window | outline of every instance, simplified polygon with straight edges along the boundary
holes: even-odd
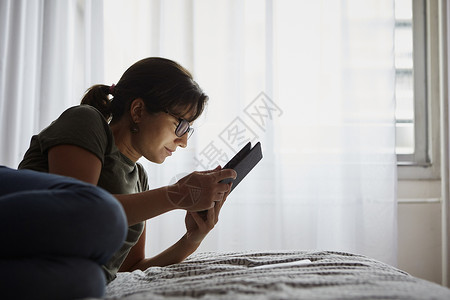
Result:
[[[431,58],[434,54],[437,58],[437,46],[433,46],[438,34],[437,18],[432,17],[437,11],[437,4],[432,1],[428,2],[423,0],[395,0],[395,57],[396,79],[396,150],[399,168],[399,178],[429,178],[438,176],[439,151],[438,147],[439,135],[439,98],[438,93],[431,85],[432,81],[438,77],[438,68]]]
[[[413,76],[413,59],[412,55],[413,51],[412,16],[412,0],[395,0],[395,58],[396,80],[396,129],[397,133],[396,148],[396,153],[401,155],[414,153],[414,109]]]
[[[423,113],[417,114],[415,112],[426,112],[426,95],[422,92],[426,89],[419,83],[424,81],[425,74],[424,61],[423,37],[423,15],[414,14],[414,23],[415,27],[413,27],[413,0],[395,0],[395,57],[396,79],[396,130],[397,134],[396,149],[399,163],[422,164],[427,162],[426,149],[422,146],[427,144],[425,132],[426,126],[426,119]],[[420,44],[418,40],[423,40]]]

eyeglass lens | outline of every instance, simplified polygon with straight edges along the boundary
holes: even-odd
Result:
[[[189,122],[187,120],[181,119],[180,122],[177,127],[175,132],[178,137],[184,136],[183,135],[187,132],[189,133],[188,137],[190,137],[193,131],[193,128],[190,128]]]

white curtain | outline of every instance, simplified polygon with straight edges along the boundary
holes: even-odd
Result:
[[[227,161],[243,143],[261,141],[265,158],[232,193],[222,211],[219,222],[198,251],[221,251],[287,249],[311,249],[345,251],[367,255],[396,265],[396,185],[393,38],[394,27],[393,0],[266,1],[186,0],[109,0],[104,3],[104,73],[103,81],[100,54],[102,33],[101,25],[92,26],[102,15],[93,9],[102,2],[91,1],[1,1],[0,14],[0,63],[1,164],[16,165],[27,148],[30,135],[46,125],[68,106],[78,103],[84,89],[95,83],[113,84],[131,63],[148,56],[164,56],[175,60],[187,67],[211,98],[207,111],[195,124],[196,129],[187,149],[180,149],[162,165],[144,162],[152,187],[167,185],[188,172],[212,168]],[[153,255],[175,242],[184,232],[184,212],[175,211],[148,221],[147,255]],[[80,13],[80,5],[85,25],[74,25],[74,14]],[[81,36],[84,42],[76,43],[74,39]],[[73,75],[78,67],[85,71]]]
[[[86,88],[92,84],[103,80],[103,6],[101,1],[79,0],[60,1],[56,0],[0,0],[0,164],[16,168],[29,145],[31,136],[50,124],[64,109],[79,103]]]
[[[153,187],[165,185],[195,169],[201,170],[225,163],[244,141],[262,142],[264,159],[230,196],[222,211],[220,222],[201,246],[200,251],[272,249],[317,249],[346,251],[368,255],[395,265],[397,253],[395,123],[393,40],[394,24],[394,0],[290,1],[286,0],[220,1],[128,1],[114,0],[105,5],[106,65],[107,83],[115,82],[128,65],[145,56],[163,56],[176,60],[191,70],[199,83],[211,97],[205,115],[195,123],[196,130],[187,149],[179,151],[162,165],[145,163]],[[176,241],[184,231],[183,212],[177,211],[148,221],[148,256],[157,253]]]

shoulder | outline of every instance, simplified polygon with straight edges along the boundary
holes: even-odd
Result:
[[[104,156],[111,151],[113,144],[113,138],[112,133],[106,120],[100,112],[92,106],[86,105],[79,105],[67,109],[51,124],[38,134],[38,138],[42,153],[55,146],[65,144],[78,146],[87,150],[98,156],[104,162]]]
[[[55,127],[64,129],[70,131],[74,131],[80,133],[90,133],[99,132],[96,134],[103,134],[110,135],[110,128],[108,123],[101,113],[95,108],[89,105],[79,105],[69,108],[63,112],[57,120],[53,124]]]
[[[93,120],[97,120],[103,123],[107,124],[106,120],[101,113],[97,109],[92,106],[88,105],[78,105],[70,108],[69,108],[61,114],[60,119],[63,118],[76,118],[77,120],[81,120],[86,119],[91,121]]]

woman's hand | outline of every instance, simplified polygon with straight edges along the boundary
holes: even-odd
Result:
[[[232,182],[226,185],[228,186],[228,190],[222,194],[222,199],[214,202],[214,206],[210,209],[198,212],[186,212],[185,223],[187,231],[186,236],[187,241],[198,246],[206,236],[214,227],[217,224],[220,211],[231,189]]]
[[[220,183],[220,181],[227,178],[231,178],[235,179],[237,175],[235,171],[231,169],[222,169],[219,165],[216,169],[202,172],[194,172],[182,178],[176,183],[167,187],[167,195],[169,200],[176,208],[185,209],[190,212],[195,212],[212,209],[214,208],[216,202],[221,202],[224,198],[224,194],[229,191],[229,184],[224,183]]]
[[[132,266],[128,271],[136,269],[144,270],[151,266],[165,266],[181,262],[195,251],[206,236],[214,227],[218,220],[219,213],[231,190],[232,183],[225,184],[226,188],[224,192],[217,197],[217,201],[213,201],[213,205],[210,209],[196,212],[192,212],[188,211],[185,218],[185,223],[187,231],[179,241],[161,253],[151,258],[142,259],[142,260]],[[205,174],[208,172],[203,172],[201,173]]]

